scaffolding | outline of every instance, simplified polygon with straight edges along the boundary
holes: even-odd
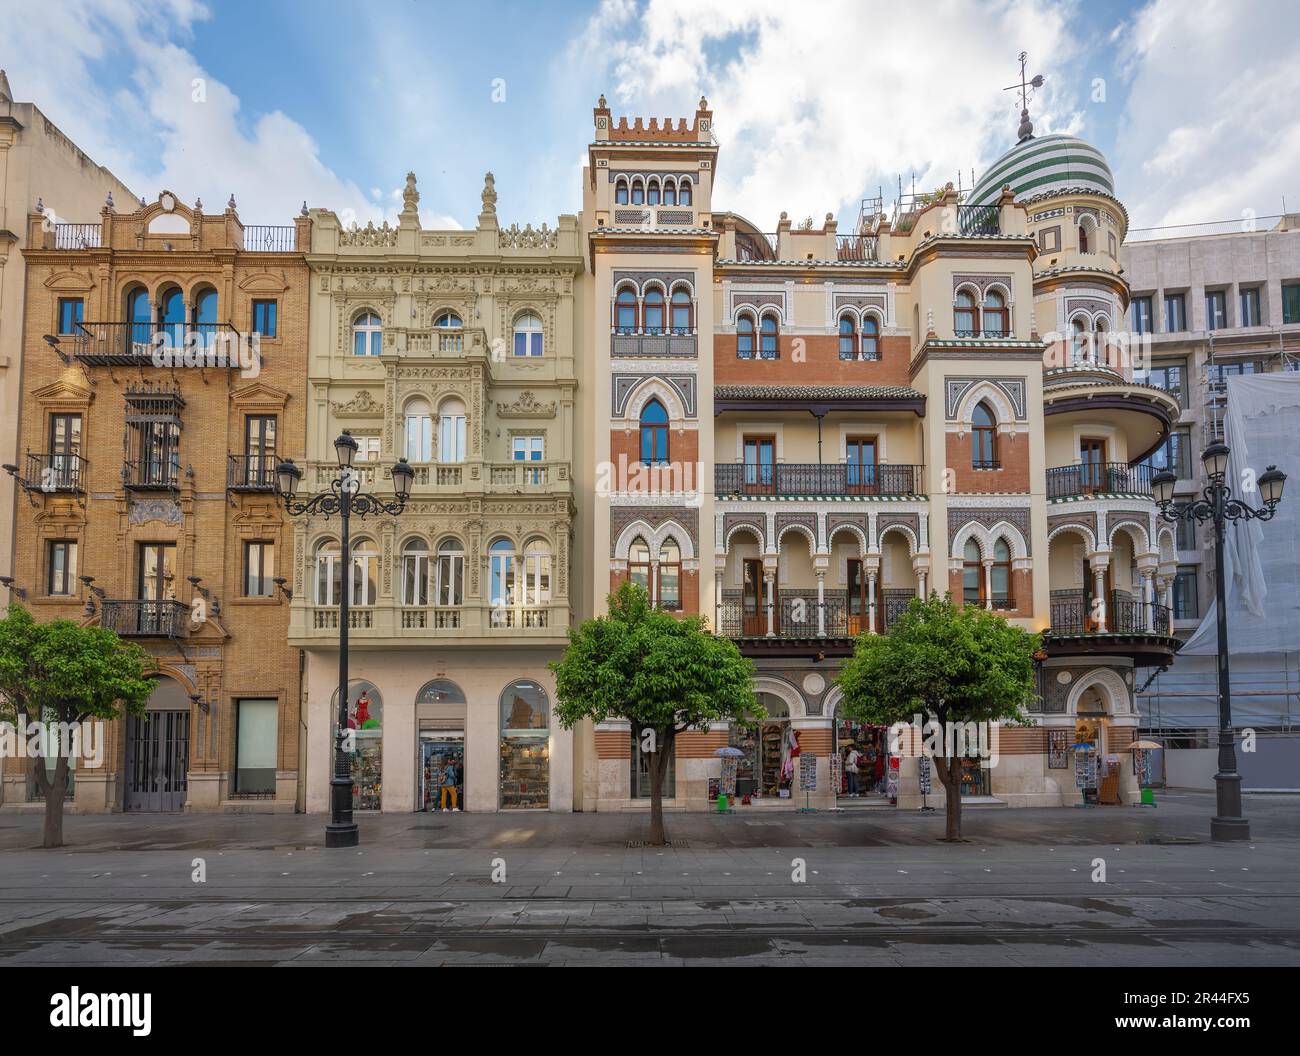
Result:
[[[1203,393],[1202,447],[1225,440],[1223,422],[1227,404],[1227,378],[1234,375],[1275,370],[1300,371],[1300,330],[1274,326],[1250,335],[1259,339],[1261,347],[1233,348],[1219,352],[1216,347],[1216,331],[1207,331],[1204,342],[1205,357],[1198,381]],[[1288,336],[1294,342],[1288,347]]]

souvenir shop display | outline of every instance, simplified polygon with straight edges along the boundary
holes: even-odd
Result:
[[[354,748],[349,757],[350,775],[353,783],[352,798],[352,810],[357,811],[381,810],[382,801],[382,706],[377,697],[371,697],[368,691],[360,687],[354,687],[352,693],[358,694],[349,714],[348,727],[353,733]]]
[[[783,784],[781,772],[782,766],[782,750],[785,724],[766,724],[761,727],[760,749],[761,757],[761,789],[764,795],[778,796]]]
[[[758,734],[755,729],[742,727],[733,722],[729,735],[729,746],[738,750],[743,754],[736,757],[736,782],[734,794],[743,797],[748,797],[758,791]]]
[[[549,790],[548,744],[545,738],[511,737],[501,741],[501,782],[500,803],[502,808],[525,808],[546,809],[549,804],[548,794]]]
[[[420,776],[421,784],[421,809],[428,811],[464,809],[464,739],[434,735],[422,734],[420,746],[421,758]]]
[[[981,759],[963,758],[961,762],[960,794],[964,796],[987,796],[991,794],[989,777],[990,773],[989,769],[981,765]]]

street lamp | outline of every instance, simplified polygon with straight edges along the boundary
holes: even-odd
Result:
[[[1202,498],[1174,503],[1173,494],[1177,476],[1168,469],[1156,474],[1152,481],[1153,493],[1162,519],[1172,523],[1180,521],[1212,522],[1214,528],[1216,613],[1217,625],[1219,738],[1218,743],[1218,772],[1215,776],[1217,813],[1211,820],[1211,837],[1217,840],[1245,840],[1250,838],[1249,821],[1242,817],[1240,779],[1236,763],[1232,720],[1224,563],[1224,539],[1227,523],[1253,519],[1268,520],[1272,518],[1281,499],[1286,475],[1271,464],[1256,482],[1265,505],[1257,510],[1234,497],[1226,479],[1230,449],[1222,442],[1214,442],[1203,451],[1202,460],[1209,483],[1202,491]]]
[[[337,728],[335,738],[334,774],[331,780],[331,820],[326,829],[326,847],[353,847],[359,843],[359,832],[352,816],[352,783],[347,755],[344,749],[348,718],[348,681],[349,592],[352,585],[350,562],[350,517],[382,513],[398,515],[404,511],[415,473],[404,457],[394,465],[391,472],[396,500],[391,502],[360,492],[360,479],[352,465],[359,445],[345,430],[334,443],[340,473],[329,482],[329,489],[303,501],[297,501],[297,491],[303,472],[289,458],[276,467],[277,488],[287,513],[292,516],[323,514],[327,517],[336,513],[341,516],[341,563],[343,581],[339,599],[339,672]]]

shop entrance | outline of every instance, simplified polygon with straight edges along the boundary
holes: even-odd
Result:
[[[766,717],[754,728],[741,728],[737,723],[731,726],[729,744],[744,753],[738,758],[736,794],[743,802],[745,797],[778,799],[789,797],[796,769],[792,760],[792,736],[787,705],[780,698],[768,693],[758,693],[758,698],[766,710]]]
[[[891,793],[887,727],[867,725],[842,717],[836,720],[835,726],[838,773],[835,789],[837,797],[851,798],[893,798],[897,795],[896,787]],[[856,751],[857,778],[853,779],[848,768],[849,753]]]
[[[128,811],[179,812],[186,801],[190,718],[189,698],[181,684],[172,678],[163,675],[157,679],[144,716],[128,716],[126,724],[126,775],[123,807]]]
[[[464,797],[464,738],[462,733],[442,731],[420,731],[420,751],[421,809],[425,811],[459,811],[463,809]]]

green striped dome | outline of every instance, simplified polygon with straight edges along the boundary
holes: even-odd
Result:
[[[1019,143],[996,161],[978,182],[966,202],[971,205],[988,205],[996,202],[1004,185],[1009,185],[1017,200],[1069,188],[1085,188],[1114,196],[1113,178],[1104,156],[1093,146],[1078,138],[1061,134],[1052,134],[1040,137],[1031,137]]]

